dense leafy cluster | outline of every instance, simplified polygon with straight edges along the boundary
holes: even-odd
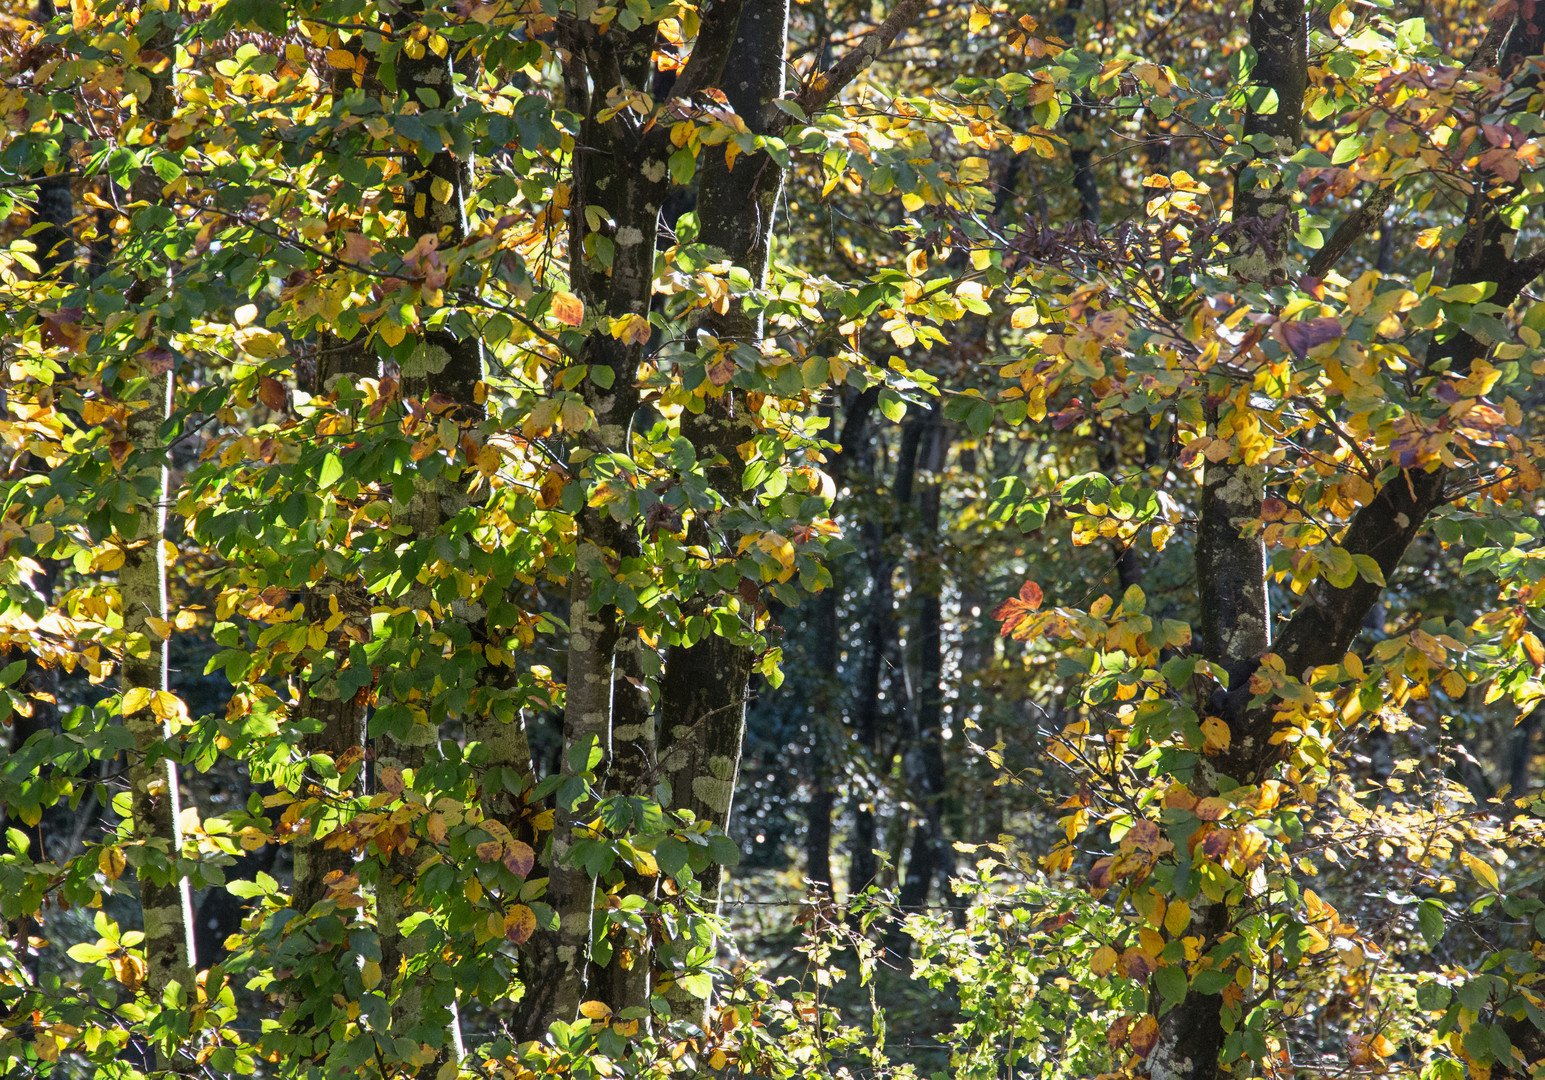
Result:
[[[1538,1075],[1545,1065],[1543,802],[1532,747],[1545,667],[1541,502],[1545,4],[1310,0],[1095,6],[649,0],[76,0],[0,10],[2,402],[0,792],[0,1059],[8,1076],[939,1076]]]

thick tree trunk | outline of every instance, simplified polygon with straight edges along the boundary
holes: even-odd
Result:
[[[397,848],[390,853],[377,882],[377,918],[384,973],[393,981],[390,1013],[393,1035],[428,1044],[459,1061],[464,1054],[456,1002],[441,1010],[426,1010],[424,976],[408,971],[412,958],[427,949],[426,933],[404,936],[399,927],[416,901],[411,884],[427,852]],[[401,393],[404,403],[415,401],[465,426],[483,418],[476,392],[484,372],[482,341],[475,336],[459,337],[444,329],[423,329],[412,355],[401,366]],[[444,147],[408,164],[403,191],[408,236],[418,244],[418,266],[428,269],[435,250],[461,244],[468,236],[467,204],[472,188],[472,162]],[[400,98],[419,104],[422,112],[453,111],[458,97],[454,49],[436,53],[429,37],[412,33],[422,20],[423,6],[413,5],[398,11],[393,24],[404,42],[394,72]],[[422,542],[438,534],[446,523],[474,504],[474,495],[465,476],[450,475],[443,468],[431,478],[417,477],[409,504],[394,508],[415,541]],[[432,723],[417,723],[401,738],[386,733],[376,755],[378,778],[422,769],[437,746],[439,732]],[[461,623],[477,642],[486,637],[485,609],[479,600],[462,600],[453,604],[440,626]],[[493,717],[473,715],[466,720],[468,738],[505,747],[506,726]],[[410,607],[427,611],[433,607],[428,586],[413,585],[405,598]],[[446,447],[453,459],[461,453],[458,448]],[[508,748],[518,755],[520,740]]]
[[[691,645],[670,648],[661,687],[661,764],[677,804],[727,830],[740,764],[753,651],[714,633]],[[722,154],[710,149],[701,167],[697,204],[701,242],[748,271],[758,287],[766,283],[772,223],[783,170],[764,152],[747,156],[728,169]],[[723,92],[754,134],[768,133],[776,115],[771,103],[783,94],[788,25],[788,0],[746,0],[728,55]],[[692,443],[714,489],[729,501],[741,495],[741,463],[735,448],[755,436],[745,399],[730,385],[719,398],[708,398],[702,411],[683,416],[682,433]],[[757,345],[762,329],[760,317],[749,316],[737,302],[723,315],[710,314],[705,325],[720,342]],[[724,874],[717,865],[699,879],[705,904],[716,907]],[[672,1011],[690,1010],[705,1018],[706,1002],[695,1001],[678,989],[671,991]],[[755,621],[754,609],[744,618]]]
[[[627,32],[615,26],[604,35],[585,22],[562,25],[560,43],[570,56],[565,78],[569,109],[584,115],[580,141],[590,151],[575,155],[571,180],[570,279],[589,316],[647,317],[652,290],[659,215],[667,187],[667,147],[662,130],[637,131],[621,115],[602,120],[608,92],[649,89],[654,25]],[[603,756],[596,773],[604,777],[613,765],[615,688],[637,665],[617,651],[637,648],[636,636],[624,631],[617,610],[608,604],[592,611],[591,597],[598,583],[607,580],[636,541],[607,511],[586,505],[576,516],[576,561],[569,577],[569,639],[561,769],[570,776],[584,771],[581,748],[594,744]],[[572,1021],[586,993],[594,913],[595,880],[581,867],[568,865],[574,832],[588,813],[583,804],[559,805],[549,855],[549,900],[560,921],[555,937],[534,938],[523,971],[527,995],[517,1026],[520,1037],[538,1037],[553,1021]],[[586,380],[582,390],[595,422],[585,441],[576,443],[569,464],[570,475],[586,486],[594,480],[590,466],[596,450],[627,454],[629,427],[638,408],[637,372],[645,346],[613,338],[604,326],[595,326],[586,340],[581,361],[607,374]],[[625,746],[648,745],[647,701],[622,723]],[[611,990],[631,997],[639,991],[637,974]],[[595,205],[606,211],[593,230],[582,208]],[[600,252],[610,250],[609,269]]]

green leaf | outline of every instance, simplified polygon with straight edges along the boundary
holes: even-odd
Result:
[[[1446,928],[1444,915],[1445,907],[1441,902],[1427,898],[1417,908],[1417,918],[1421,933],[1429,947],[1436,947],[1444,935]]]
[[[1364,580],[1381,587],[1387,584],[1382,570],[1375,559],[1371,556],[1366,554],[1357,554],[1352,556],[1358,573]]]
[[[1339,140],[1331,156],[1331,164],[1340,165],[1355,160],[1359,155],[1366,140],[1361,136],[1351,136]]]
[[[714,862],[727,867],[733,867],[739,864],[741,853],[737,844],[728,837],[721,834],[715,834],[708,837],[708,852]]]
[[[88,964],[98,963],[107,957],[107,951],[103,949],[97,944],[83,942],[70,947],[67,951],[67,955],[72,959],[78,962]]]
[[[683,147],[672,154],[669,160],[669,165],[672,179],[675,183],[683,185],[689,184],[695,175],[696,167],[696,160],[695,155],[690,149]]]
[[[26,660],[17,660],[0,671],[0,686],[9,686],[18,681],[26,671],[27,664]]]
[[[318,477],[319,486],[324,490],[331,488],[342,478],[344,471],[341,461],[336,453],[328,452],[324,458]]]
[[[1178,966],[1168,966],[1156,970],[1154,977],[1155,985],[1165,1000],[1167,1007],[1173,1007],[1183,1001],[1187,992],[1187,982],[1184,970]]]

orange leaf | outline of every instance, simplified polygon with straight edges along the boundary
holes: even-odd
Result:
[[[561,290],[554,293],[551,308],[552,315],[561,323],[571,326],[579,326],[583,319],[584,311],[583,303],[575,296]]]
[[[1130,1038],[1133,1050],[1140,1056],[1146,1058],[1152,1051],[1157,1044],[1159,1031],[1157,1019],[1151,1015],[1144,1015],[1132,1029]]]

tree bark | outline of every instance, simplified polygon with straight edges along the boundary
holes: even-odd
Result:
[[[1446,500],[1447,468],[1440,464],[1430,469],[1403,469],[1354,515],[1339,543],[1348,553],[1372,557],[1388,580],[1429,515]],[[1360,577],[1341,588],[1322,578],[1312,584],[1273,647],[1289,674],[1298,677],[1315,667],[1341,661],[1380,596],[1382,588]],[[1478,184],[1469,219],[1471,225],[1458,244],[1450,284],[1485,281],[1498,283],[1490,301],[1506,308],[1545,267],[1545,258],[1514,259],[1510,253],[1516,235]],[[1221,997],[1192,993],[1162,1020],[1159,1042],[1146,1063],[1153,1080],[1211,1080],[1225,1075],[1217,1059],[1224,1039]],[[1274,714],[1270,708],[1249,709],[1248,679],[1259,665],[1240,650],[1232,650],[1229,688],[1215,695],[1210,707],[1229,724],[1231,739],[1227,752],[1211,760],[1216,772],[1246,784],[1253,783],[1280,758],[1282,747],[1270,745]],[[1503,14],[1511,25],[1500,65],[1506,70],[1545,45],[1545,9],[1532,9],[1529,16],[1509,10]],[[1275,35],[1259,41],[1272,54],[1256,73],[1281,72],[1285,90],[1295,85],[1288,62],[1269,46],[1297,42],[1285,26],[1270,22],[1291,5],[1278,0],[1261,22],[1252,14],[1251,32]],[[1488,347],[1457,327],[1452,337],[1428,350],[1427,368],[1442,358],[1461,375]],[[1195,906],[1192,933],[1210,942],[1226,929],[1227,915],[1222,905]],[[1232,552],[1238,566],[1255,560],[1241,538]],[[1288,102],[1290,111],[1301,107],[1302,93]],[[1204,605],[1222,595],[1203,593]]]
[[[641,132],[622,113],[603,120],[608,91],[649,90],[656,28],[652,23],[629,32],[616,26],[604,35],[586,21],[562,21],[559,41],[570,57],[565,77],[567,106],[584,117],[579,142],[591,152],[575,154],[571,174],[570,282],[589,316],[647,316],[652,292],[659,217],[667,186],[669,144],[663,126]],[[569,636],[561,769],[569,778],[578,774],[574,752],[592,743],[602,751],[597,773],[604,777],[613,765],[615,689],[632,674],[633,660],[617,655],[637,646],[612,605],[592,606],[592,595],[636,542],[625,525],[602,509],[585,505],[576,516],[576,558],[569,579]],[[559,804],[550,848],[548,899],[560,920],[556,937],[533,940],[526,964],[527,996],[517,1028],[521,1037],[537,1037],[554,1021],[571,1021],[585,997],[594,919],[595,881],[583,868],[568,864],[574,833],[587,815],[583,804]],[[598,453],[629,453],[629,429],[639,405],[637,375],[645,345],[623,342],[596,324],[586,338],[580,361],[608,375],[585,380],[582,389],[595,423],[584,441],[576,440],[569,462],[569,474],[584,486],[595,480],[591,465]],[[650,742],[649,726],[633,706],[621,726],[625,746]],[[630,997],[638,992],[637,974],[610,991]],[[583,208],[594,205],[605,211],[595,230],[590,228]],[[708,17],[703,28],[712,39],[718,19]],[[711,77],[718,72],[705,53],[704,62]]]
[[[410,846],[392,849],[377,881],[377,908],[383,972],[394,981],[390,1010],[393,1035],[428,1044],[459,1061],[464,1055],[455,999],[444,1010],[426,1011],[424,977],[409,970],[411,959],[427,949],[426,931],[405,937],[399,928],[416,900],[411,885],[425,856]],[[401,395],[405,406],[412,402],[464,425],[482,420],[483,410],[476,397],[484,372],[483,342],[474,335],[459,336],[444,328],[420,328],[417,347],[401,367]],[[472,191],[472,162],[445,146],[407,163],[403,193],[408,237],[416,241],[420,271],[432,266],[436,249],[462,244],[468,237],[467,203]],[[423,23],[424,6],[416,3],[398,10],[392,24],[404,44],[393,71],[400,99],[417,104],[421,113],[443,111],[453,114],[458,97],[454,50],[446,46],[442,55],[431,46],[432,35],[414,34]],[[445,524],[475,503],[470,481],[443,468],[431,478],[416,477],[409,504],[393,508],[418,543],[436,536]],[[377,778],[384,778],[390,768],[406,774],[424,768],[440,737],[433,722],[415,723],[402,738],[387,732],[376,754]],[[465,719],[468,738],[511,751],[518,767],[522,738],[507,739],[509,724],[475,710]],[[442,628],[459,623],[467,628],[474,643],[485,644],[487,611],[479,599],[457,599],[440,623]],[[405,598],[409,607],[427,612],[434,606],[428,586],[412,585]],[[453,459],[459,448],[447,447]]]
[[[922,437],[922,480],[919,486],[920,533],[919,556],[913,572],[913,593],[919,598],[917,684],[911,747],[906,754],[906,771],[916,815],[906,874],[898,897],[902,913],[920,913],[925,909],[933,881],[952,863],[944,832],[942,813],[946,782],[942,724],[943,693],[942,580],[940,521],[941,477],[948,453],[949,435],[937,406]],[[910,940],[897,928],[888,947],[894,953],[905,956]]]
[[[145,936],[146,994],[156,1003],[174,982],[191,1000],[196,966],[192,897],[187,877],[176,867],[182,851],[181,800],[173,725],[158,714],[173,715],[160,703],[169,699],[169,620],[164,542],[170,498],[168,458],[158,429],[171,416],[174,378],[170,357],[154,351],[142,355],[146,405],[129,416],[125,432],[150,482],[140,484],[143,500],[134,508],[138,531],[127,545],[119,577],[123,633],[121,685],[123,696],[139,698],[140,707],[125,713],[125,725],[133,740],[128,777],[133,834],[148,856],[136,869]],[[169,62],[159,72],[147,71],[151,89],[140,107],[147,120],[161,126],[173,117],[172,66]],[[172,57],[179,14],[175,4],[154,17],[140,51]],[[163,184],[148,168],[134,180],[132,194],[135,202],[160,203]],[[163,283],[147,276],[130,289],[130,302],[146,303]],[[144,272],[156,275],[160,268],[151,265]]]

